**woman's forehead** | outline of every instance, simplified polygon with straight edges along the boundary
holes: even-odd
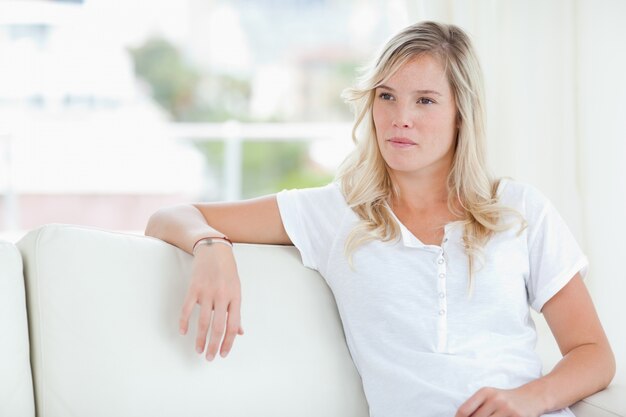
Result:
[[[383,85],[393,88],[416,90],[442,90],[449,91],[450,87],[445,68],[440,58],[431,54],[424,53],[410,57],[402,62],[398,62],[381,81],[378,86]]]

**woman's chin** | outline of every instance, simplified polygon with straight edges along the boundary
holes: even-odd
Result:
[[[400,173],[404,174],[415,173],[419,171],[423,168],[423,165],[419,164],[410,164],[394,163],[390,164],[388,163],[387,165],[392,172]]]

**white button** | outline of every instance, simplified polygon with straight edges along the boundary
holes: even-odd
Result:
[[[441,279],[445,278],[445,274],[444,273],[440,273],[439,276],[440,280]]]
[[[442,258],[441,257],[438,261],[438,264],[443,264],[444,263],[444,259]]]
[[[445,313],[445,309],[444,311],[443,309],[439,311],[439,315],[441,316],[445,315],[446,311]]]
[[[439,293],[439,298],[443,299],[444,297],[445,299],[445,294],[442,292]]]

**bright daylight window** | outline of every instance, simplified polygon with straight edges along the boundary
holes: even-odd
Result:
[[[409,21],[398,21],[398,2],[350,2],[334,0],[251,1],[160,0],[150,1],[79,0],[75,1],[4,1],[0,3],[0,174],[0,231],[25,230],[50,222],[73,223],[122,230],[142,230],[151,212],[165,205],[192,201],[249,198],[290,188],[323,185],[332,180],[335,169],[352,146],[350,135],[352,114],[340,97],[341,90],[353,82],[356,68],[370,58],[385,38]]]

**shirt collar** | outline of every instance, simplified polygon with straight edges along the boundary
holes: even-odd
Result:
[[[391,208],[387,205],[389,211],[400,228],[402,239],[404,246],[414,248],[433,247],[438,245],[426,245],[419,240],[397,217]],[[444,239],[447,238],[449,239],[450,232],[450,228],[463,222],[459,221],[455,221],[449,223],[445,225],[444,232]]]

